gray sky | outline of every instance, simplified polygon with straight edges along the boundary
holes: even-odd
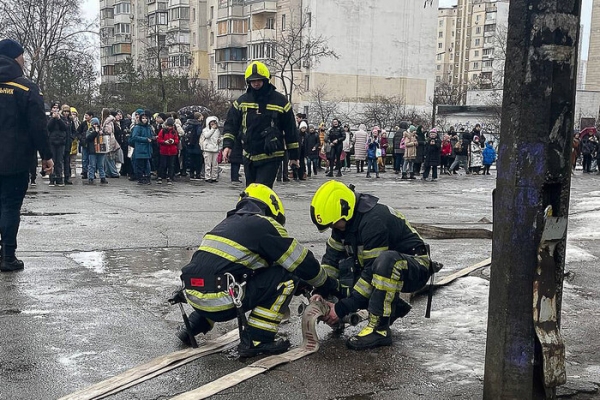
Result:
[[[589,38],[591,14],[592,4],[592,0],[582,0],[582,23],[584,26],[584,34],[582,50],[582,58],[586,60],[589,46]],[[99,0],[83,0],[82,9],[85,16],[89,18],[95,18],[99,13]],[[457,0],[439,0],[439,6],[446,7],[457,4]]]

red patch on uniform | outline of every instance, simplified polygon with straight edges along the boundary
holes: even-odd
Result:
[[[190,283],[192,287],[204,287],[204,279],[200,278],[191,278]]]

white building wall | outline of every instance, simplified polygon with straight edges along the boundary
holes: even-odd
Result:
[[[328,44],[338,55],[340,59],[328,58],[313,66],[310,71],[310,81],[313,88],[324,83],[332,93],[332,97],[352,101],[365,101],[377,95],[392,96],[402,96],[409,106],[427,107],[433,95],[435,75],[435,66],[438,1],[434,1],[432,6],[423,7],[423,0],[381,0],[369,2],[358,0],[330,0],[326,1],[304,0],[302,8],[310,7],[313,17],[312,30],[316,33],[328,38]]]

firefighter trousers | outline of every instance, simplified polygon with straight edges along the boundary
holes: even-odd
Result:
[[[429,263],[430,264],[429,256],[425,255],[414,256],[400,253],[391,250],[382,252],[374,261],[372,265],[372,277],[371,281],[372,289],[371,295],[369,299],[368,311],[375,316],[391,317],[398,302],[398,295],[400,292],[409,293],[415,292],[425,286],[430,275]]]
[[[256,273],[246,281],[242,303],[243,312],[251,311],[247,319],[248,327],[247,332],[251,340],[266,342],[273,341],[279,325],[290,302],[296,286],[297,278],[280,266],[272,266]],[[193,335],[210,330],[207,320],[221,322],[237,319],[237,311],[235,307],[223,311],[211,312],[196,309],[190,316]]]

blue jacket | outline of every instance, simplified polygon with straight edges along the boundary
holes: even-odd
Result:
[[[376,153],[377,148],[379,148],[379,141],[372,138],[370,138],[368,142],[367,149],[367,158],[370,159],[375,159],[377,158]]]
[[[153,139],[153,134],[150,126],[146,125],[138,124],[134,126],[131,136],[129,140],[130,144],[134,147],[134,157],[137,159],[150,159],[152,156],[152,143],[148,139]]]
[[[483,164],[486,165],[492,165],[496,160],[496,151],[490,143],[486,143],[486,146],[482,153],[483,155]]]

